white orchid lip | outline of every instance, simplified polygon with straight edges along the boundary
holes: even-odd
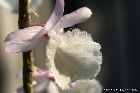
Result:
[[[82,32],[78,29],[74,29],[71,31],[67,32],[62,35],[55,34],[49,33],[53,35],[49,37],[51,38],[50,39],[46,48],[46,54],[47,58],[46,59],[47,65],[49,68],[50,73],[52,73],[52,75],[54,78],[56,82],[62,89],[66,88],[69,84],[70,82],[74,82],[78,80],[87,79],[94,79],[99,72],[100,70],[100,66],[102,62],[102,55],[100,51],[100,45],[92,40],[91,36],[84,31]],[[51,30],[50,32],[52,32]]]
[[[73,87],[69,87],[63,90],[62,93],[101,93],[102,91],[102,86],[100,84],[97,80],[93,79],[94,80],[80,80],[75,82]]]

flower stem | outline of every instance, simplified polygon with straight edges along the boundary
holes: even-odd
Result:
[[[33,93],[32,86],[32,75],[33,61],[30,59],[32,58],[31,51],[27,51],[29,52],[24,52],[23,55],[23,83],[24,93]],[[19,0],[19,18],[18,22],[19,26],[19,29],[22,29],[26,27],[30,26],[31,19],[30,18],[29,2],[28,0]]]

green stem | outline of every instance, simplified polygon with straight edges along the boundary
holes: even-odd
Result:
[[[31,55],[31,51],[27,51],[29,52],[24,52],[23,55],[23,83],[24,93],[33,93],[32,86],[32,75],[33,61],[31,60],[32,56]],[[19,29],[21,29],[25,28],[29,26],[31,21],[30,16],[29,5],[29,1],[27,0],[19,0],[19,18],[18,23],[19,25]]]

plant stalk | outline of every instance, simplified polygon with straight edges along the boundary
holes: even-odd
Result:
[[[24,93],[33,93],[32,84],[32,76],[33,68],[32,70],[33,66],[33,61],[30,59],[32,58],[31,51],[27,51],[29,52],[24,52],[23,55],[23,87]],[[29,0],[19,0],[19,17],[18,21],[19,29],[23,29],[24,28],[29,27],[29,26],[31,22],[30,14],[29,5]]]

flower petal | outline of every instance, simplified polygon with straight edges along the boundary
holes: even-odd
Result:
[[[33,78],[36,80],[41,79],[39,78],[44,77],[50,80],[54,81],[54,78],[52,77],[47,69],[43,70],[42,70],[38,68],[33,72]]]
[[[49,83],[49,82],[45,77],[43,78],[37,79],[40,81],[37,81],[37,83],[33,85],[33,90],[34,92],[32,93],[42,93],[43,92],[44,93],[44,90],[46,92],[47,91],[46,88],[48,87]],[[23,91],[23,87],[18,88],[15,92],[16,93],[25,93]]]
[[[38,93],[42,93],[42,91],[48,91],[46,90],[49,85],[49,81],[50,82],[46,77],[41,77],[35,81],[37,82],[33,87],[35,88],[33,88],[35,93],[37,92]]]
[[[49,71],[47,69],[43,70],[34,66],[33,73],[33,79],[36,80],[40,79],[40,78],[44,77],[48,79],[50,79],[54,77],[50,76]],[[17,72],[16,77],[20,79],[24,76],[23,75],[22,70],[21,70]]]
[[[5,40],[5,48],[6,52],[10,53],[11,52],[24,52],[29,50],[35,47],[41,40],[43,33],[44,35],[44,30],[42,28],[44,27],[38,26],[32,26],[34,27],[30,27],[23,29],[21,29],[18,31],[10,33]]]
[[[100,70],[100,66],[102,62],[102,55],[100,51],[101,46],[97,43],[92,40],[91,36],[84,31],[85,32],[81,32],[79,29],[75,29],[71,31],[73,32],[67,32],[62,35],[60,36],[62,37],[52,34],[55,36],[50,36],[50,40],[49,41],[46,49],[47,49],[46,53],[47,59],[47,65],[49,66],[49,70],[52,74],[52,77],[53,75],[56,82],[61,88],[65,88],[70,82],[73,82],[77,80],[86,79],[93,79],[98,74]]]
[[[48,70],[41,70],[40,68],[34,67],[33,76],[33,85],[34,93],[42,93],[42,91],[46,91],[46,87],[47,88],[49,84],[48,75]],[[23,87],[21,87],[17,89],[15,93],[23,93]],[[21,70],[20,72],[17,73],[17,74],[19,78],[23,77],[22,74]]]
[[[83,7],[69,14],[63,16],[56,25],[53,29],[57,31],[58,31],[62,28],[70,27],[76,24],[83,22],[91,17],[92,13],[92,12],[89,8],[85,7]]]
[[[62,91],[62,93],[102,93],[102,87],[99,83],[98,81],[93,79],[94,80],[80,80],[75,82],[75,86],[74,87],[70,87]]]
[[[64,9],[64,0],[56,0],[56,4],[52,14],[46,24],[45,27],[46,30],[50,30],[54,25],[56,25],[59,20],[63,15]]]

